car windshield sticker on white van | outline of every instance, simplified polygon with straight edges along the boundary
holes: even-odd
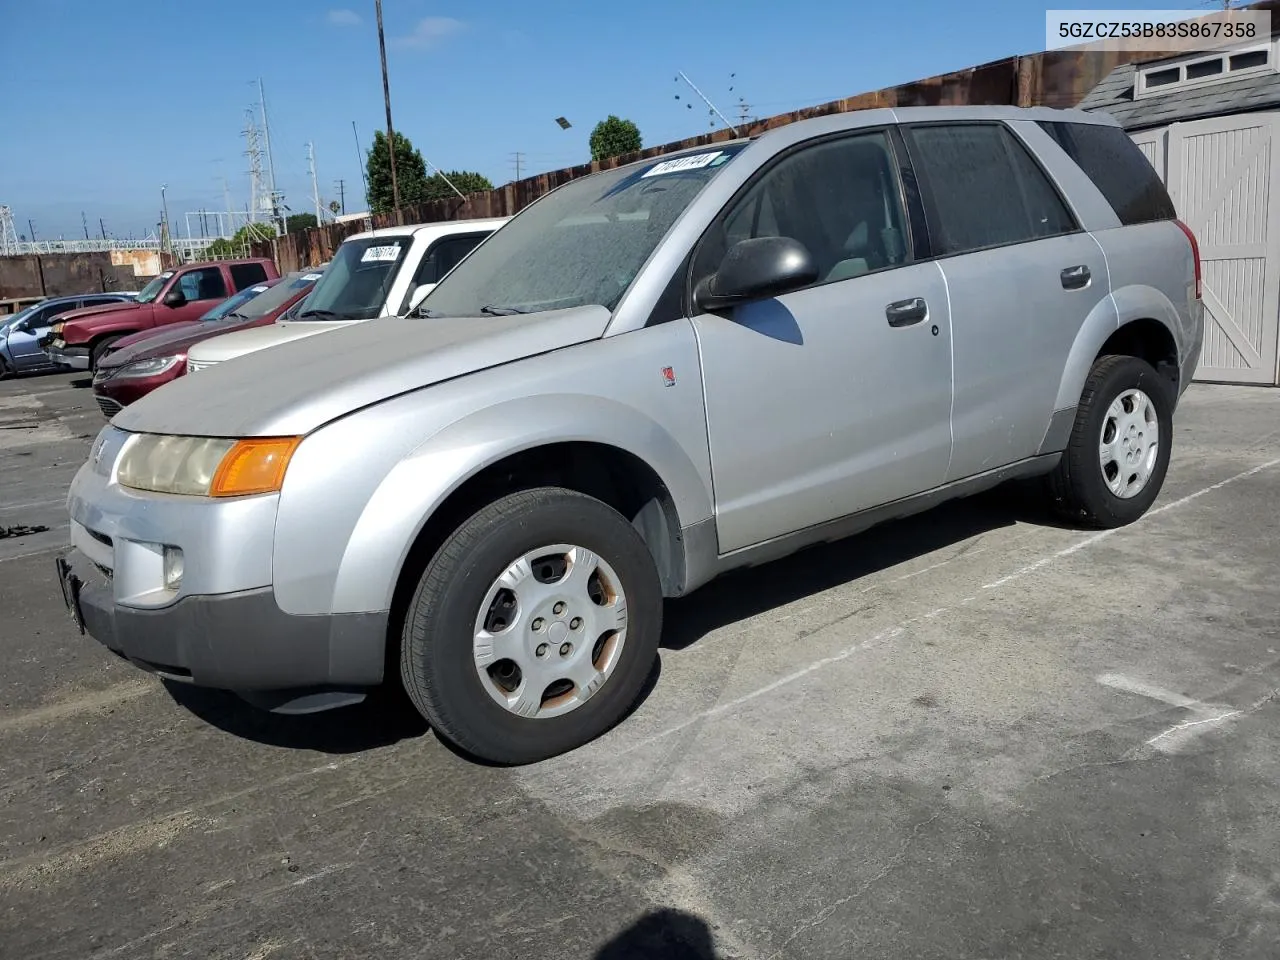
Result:
[[[711,152],[681,157],[661,162],[657,164],[642,174],[642,178],[699,169],[709,166],[718,158],[722,156],[722,151]]]
[[[396,260],[399,254],[400,246],[397,244],[393,245],[372,246],[365,250],[361,258],[361,262],[369,262],[392,261]]]

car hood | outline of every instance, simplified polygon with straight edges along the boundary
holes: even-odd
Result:
[[[82,308],[59,315],[54,321],[65,325],[85,321],[91,321],[96,318],[109,314],[122,314],[142,310],[144,305],[130,302],[119,302],[121,303],[92,307]]]
[[[280,322],[250,330],[241,330],[212,338],[201,344],[198,350],[192,351],[189,355],[193,363],[204,364],[220,363],[265,348],[322,333],[338,330],[353,323],[371,321],[300,321],[296,322]]]
[[[196,344],[255,326],[260,326],[271,323],[270,317],[236,322],[218,321],[179,323],[126,338],[133,343],[108,354],[99,364],[99,369],[111,369],[141,360],[177,355],[184,355]]]
[[[147,349],[165,344],[189,334],[193,327],[202,326],[198,321],[184,321],[127,335],[115,341],[105,363],[100,365],[115,365],[116,361],[112,357],[127,350],[140,347]]]
[[[216,437],[299,436],[365,406],[449,379],[602,336],[611,318],[605,307],[591,306],[536,314],[499,317],[425,319],[390,317],[344,325],[325,336],[311,336],[267,348],[180,378],[125,408],[112,419],[114,426],[131,431]]]

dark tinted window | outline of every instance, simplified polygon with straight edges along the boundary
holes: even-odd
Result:
[[[120,302],[119,298],[105,297],[87,297],[83,299],[82,304],[85,307],[98,306],[117,303]]]
[[[839,281],[906,262],[905,221],[895,159],[885,133],[875,132],[823,142],[798,150],[766,169],[712,226],[700,248],[694,270],[695,283],[716,270],[730,246],[746,239],[785,236],[803,243],[817,262],[820,282]]]
[[[79,308],[79,301],[66,301],[40,308],[33,316],[32,326],[47,326],[57,316]]]
[[[221,270],[217,266],[187,271],[178,278],[179,286],[188,302],[226,298],[227,292]]]
[[[230,271],[233,283],[237,292],[253,284],[267,280],[265,268],[259,263],[231,264]]]
[[[924,181],[931,238],[935,252],[942,256],[1060,235],[1076,229],[1075,221],[1050,181],[1020,141],[1002,124],[963,124],[906,127],[914,165]]]
[[[1155,171],[1140,150],[1120,128],[1080,123],[1042,122],[1041,126],[1054,138],[1090,178],[1110,203],[1123,224],[1131,224],[1176,218],[1174,205]]]

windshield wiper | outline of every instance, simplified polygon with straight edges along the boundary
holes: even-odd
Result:
[[[347,315],[339,313],[334,311],[322,309],[308,310],[302,312],[298,315],[297,319],[301,320],[310,317],[317,317],[323,319],[349,319]]]
[[[506,316],[529,313],[529,310],[511,306],[485,305],[478,309],[480,313],[493,316]]]

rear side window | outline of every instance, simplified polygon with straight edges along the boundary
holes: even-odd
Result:
[[[264,282],[267,278],[265,269],[261,263],[240,263],[230,265],[232,280],[236,291],[242,290],[256,283]]]
[[[1158,175],[1141,151],[1121,128],[1093,124],[1041,121],[1040,125],[1064,150],[1089,177],[1108,201],[1123,224],[1128,225],[1176,218],[1175,208]]]
[[[1078,229],[1073,217],[1043,170],[1019,140],[1002,124],[988,123],[905,126],[913,163],[923,182],[930,233],[936,255],[951,255],[1061,235]]]

